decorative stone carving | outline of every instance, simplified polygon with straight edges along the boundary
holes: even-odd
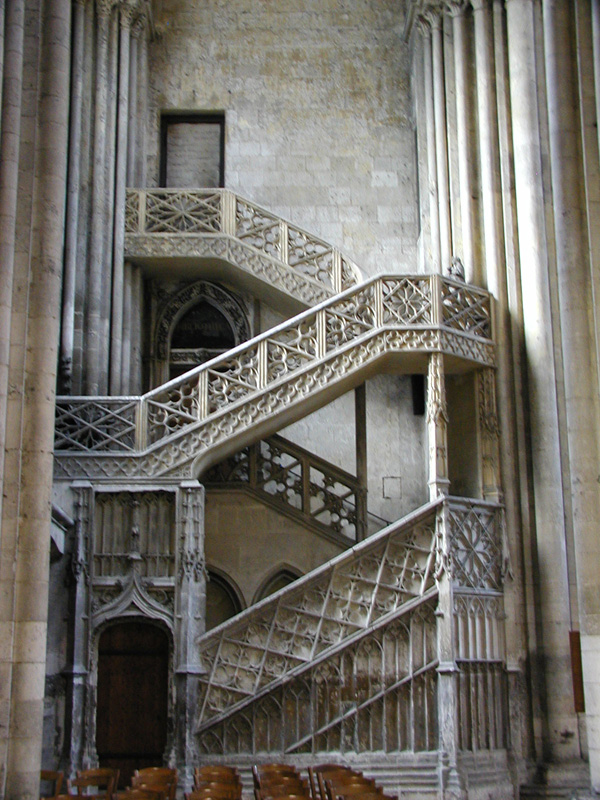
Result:
[[[429,448],[429,483],[431,500],[441,494],[447,494],[449,484],[448,473],[447,430],[448,420],[446,399],[443,357],[440,352],[430,354],[428,368],[427,399],[427,417]]]
[[[303,669],[311,669],[316,658],[321,663],[329,653],[333,656],[367,630],[382,629],[401,615],[404,605],[434,590],[432,566],[435,543],[435,509],[415,518],[410,524],[377,534],[308,579],[301,579],[286,591],[285,600],[268,600],[240,615],[228,626],[226,638],[218,632],[205,634],[200,645],[200,655],[210,677],[202,680],[201,700],[198,723],[200,731],[212,726],[223,716],[242,706],[258,691],[262,694],[271,683]]]
[[[203,236],[225,235],[232,248],[231,255],[235,258],[235,248],[241,246],[246,254],[242,259],[253,272],[257,269],[258,264],[251,268],[252,254],[266,256],[269,260],[260,260],[263,270],[269,263],[277,278],[291,272],[320,288],[325,296],[357,284],[361,279],[359,269],[330,245],[307,232],[277,217],[270,212],[226,190],[156,189],[154,190],[128,190],[126,213],[126,230],[130,237],[125,249],[129,258],[139,253],[139,237],[154,240],[144,242],[143,248],[154,247],[154,255],[167,257],[164,247],[189,249],[190,245],[198,247]],[[278,267],[283,265],[287,268],[280,274]]]
[[[444,352],[485,364],[494,363],[488,293],[447,279],[439,282],[441,293],[433,304],[432,277],[375,278],[352,293],[335,298],[317,312],[306,312],[287,327],[257,337],[232,356],[227,354],[207,367],[200,366],[163,390],[161,386],[139,399],[103,398],[59,398],[57,403],[56,444],[57,458],[66,470],[87,463],[78,457],[63,461],[62,452],[99,453],[94,462],[83,469],[83,474],[102,476],[189,475],[177,470],[209,448],[263,419],[361,369],[387,353],[407,351]],[[132,458],[116,455],[120,451],[140,454]],[[161,447],[144,452],[147,446],[162,442]],[[436,414],[436,425],[442,419]]]
[[[202,477],[203,485],[243,483],[272,503],[285,505],[289,513],[297,514],[308,523],[322,525],[325,533],[335,532],[346,540],[357,540],[357,498],[361,489],[358,479],[279,436],[273,436],[239,452],[213,468]]]
[[[140,616],[161,621],[167,625],[169,629],[173,630],[173,606],[171,602],[167,605],[158,601],[157,597],[150,595],[145,586],[145,580],[140,577],[136,571],[132,571],[120,585],[116,585],[108,590],[94,588],[94,598],[96,602],[93,604],[92,625],[96,629],[111,619],[121,618],[129,616]]]
[[[250,339],[250,328],[244,308],[238,300],[229,292],[211,283],[203,281],[199,281],[184,288],[171,298],[159,316],[156,328],[155,343],[157,354],[160,358],[167,358],[170,336],[177,320],[189,309],[203,300],[218,308],[224,315],[231,326],[237,344]]]

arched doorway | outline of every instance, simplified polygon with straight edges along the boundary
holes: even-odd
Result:
[[[169,379],[177,377],[184,372],[234,347],[236,343],[234,330],[225,315],[212,303],[202,300],[186,312],[178,321],[172,333],[170,345],[169,368]]]
[[[99,639],[96,730],[96,746],[100,765],[121,769],[120,786],[127,786],[135,768],[162,764],[167,741],[168,703],[169,642],[165,632],[153,624],[137,621],[115,624],[105,630]]]

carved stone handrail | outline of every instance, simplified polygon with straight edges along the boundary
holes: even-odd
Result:
[[[366,529],[366,489],[356,477],[281,436],[275,435],[236,452],[228,459],[214,466],[202,476],[202,483],[207,487],[233,487],[243,485],[265,498],[275,507],[279,507],[311,525],[316,525],[327,535],[336,534],[336,540],[346,545],[350,542],[363,540]]]
[[[125,239],[125,253],[128,258],[146,258],[193,257],[220,258],[250,273],[311,306],[362,281],[360,270],[335,247],[252,202],[224,189],[161,189],[128,189],[126,198]]]
[[[410,684],[427,676],[422,687],[434,702],[438,662],[449,672],[448,657],[472,666],[473,675],[481,675],[480,702],[490,701],[494,705],[479,722],[478,736],[494,728],[494,747],[502,747],[505,650],[502,635],[503,516],[500,505],[459,498],[441,498],[421,508],[203,636],[198,644],[205,675],[201,676],[197,728],[200,751],[214,753],[266,751],[302,752],[331,749],[344,722],[365,725],[382,700],[395,706],[387,733],[393,740],[398,727],[396,701],[406,706],[410,693]],[[440,652],[453,637],[439,639],[435,612],[439,594],[446,593],[446,625],[457,628],[451,652]],[[436,749],[438,745],[427,709],[419,708],[424,727],[430,726],[423,745],[411,749]],[[409,725],[413,731],[422,727],[409,715]],[[373,657],[378,666],[365,663]],[[398,691],[409,693],[397,699]]]
[[[376,277],[309,310],[140,397],[58,397],[55,435],[57,478],[81,475],[110,479],[165,475],[176,477],[196,474],[210,450],[211,464],[248,443],[301,416],[303,403],[314,408],[317,392],[325,400],[334,398],[375,370],[375,365],[401,353],[438,352],[487,366],[494,365],[490,295],[486,291],[437,275]]]

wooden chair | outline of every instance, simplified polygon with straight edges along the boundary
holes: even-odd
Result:
[[[175,800],[175,795],[177,787],[178,774],[176,768],[160,767],[148,767],[139,770],[135,770],[131,783],[133,788],[153,790],[162,792],[165,800]]]
[[[68,782],[69,793],[73,793],[72,790],[76,790],[75,794],[80,797],[94,798],[94,800],[111,800],[118,784],[119,774],[119,769],[103,768],[91,768],[93,769],[78,770],[76,778]],[[94,792],[89,792],[90,788],[95,788],[100,791]]]
[[[314,800],[322,800],[320,793],[320,790],[318,782],[318,774],[323,772],[330,771],[345,770],[349,771],[351,768],[342,765],[331,763],[324,763],[313,767],[309,766],[308,771],[311,793]]]
[[[62,786],[64,778],[63,772],[59,771],[45,770],[41,770],[40,777],[41,782],[53,783],[53,791],[48,794],[45,793],[40,795],[40,800],[53,800],[59,796]]]
[[[223,778],[231,777],[232,779],[239,780],[239,774],[236,768],[224,765],[203,765],[194,769],[194,779],[204,779],[204,776],[223,776]]]
[[[165,792],[159,789],[139,788],[128,787],[123,791],[117,792],[113,797],[117,800],[164,800]]]
[[[334,800],[338,794],[352,794],[354,790],[353,787],[358,787],[367,790],[366,787],[371,791],[376,790],[375,782],[359,773],[350,772],[338,773],[328,773],[319,774],[319,783],[322,797],[326,800]]]
[[[307,792],[309,791],[308,783],[297,774],[284,774],[280,775],[271,775],[260,778],[258,789],[263,792],[268,792],[269,789],[277,787],[288,788],[298,787]]]
[[[211,781],[213,782],[199,782],[194,788],[192,793],[196,796],[209,796],[220,797],[226,800],[240,800],[242,789],[241,785],[225,782]]]

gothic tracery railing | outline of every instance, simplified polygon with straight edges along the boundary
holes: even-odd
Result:
[[[199,642],[201,660],[207,675],[202,677],[197,726],[199,750],[205,753],[278,753],[427,751],[437,749],[437,682],[439,625],[448,626],[441,638],[455,642],[452,657],[458,667],[451,672],[462,697],[454,713],[457,743],[462,750],[490,750],[506,747],[506,688],[502,590],[503,558],[503,520],[501,507],[477,501],[446,497],[427,505],[286,588],[203,636]],[[445,574],[451,595],[451,615],[437,613],[438,589]],[[473,564],[478,564],[466,585],[464,579]]]
[[[274,505],[286,509],[319,526],[328,534],[334,533],[346,539],[346,543],[364,538],[366,523],[366,490],[356,477],[280,436],[271,436],[237,452],[228,459],[216,465],[201,477],[205,487],[234,486],[243,485],[272,501]]]
[[[72,474],[92,474],[94,469],[104,469],[107,476],[140,474],[140,463],[114,461],[117,454],[142,454],[147,451],[146,473],[163,474],[194,458],[204,450],[236,436],[304,399],[311,392],[328,389],[377,360],[401,352],[440,352],[488,365],[494,364],[489,293],[436,275],[378,277],[323,303],[138,398],[58,397],[57,405],[55,449],[59,460],[72,454],[95,456],[95,461],[72,463]],[[102,459],[102,455],[112,456],[114,464]]]
[[[362,279],[359,269],[336,248],[263,208],[225,189],[128,189],[126,207],[126,251],[129,256],[190,255],[219,255],[219,247],[223,247],[223,237],[227,237],[236,251],[232,253],[228,247],[221,255],[256,274],[278,284],[282,278],[284,290],[297,294],[311,304],[359,283]],[[290,283],[290,276],[279,275],[274,261],[284,265],[303,282]],[[258,262],[248,257],[245,248],[268,259]]]

